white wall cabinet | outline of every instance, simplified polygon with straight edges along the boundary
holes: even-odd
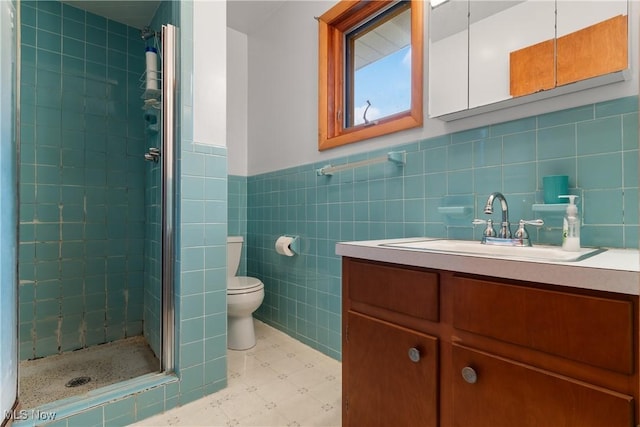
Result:
[[[469,109],[468,92],[469,84],[468,75],[469,55],[468,0],[451,0],[433,9],[430,14],[429,37],[429,116],[434,117]]]
[[[509,107],[549,97],[623,80],[627,75],[628,61],[622,71],[602,75],[579,77],[580,81],[558,83],[556,71],[558,39],[573,35],[586,28],[616,16],[628,16],[628,0],[579,1],[573,0],[536,0],[518,1],[453,0],[431,9],[430,17],[429,70],[429,117],[451,120]],[[551,85],[527,95],[514,97],[510,93],[513,76],[510,70],[510,54],[543,42],[551,43],[553,51],[543,65],[550,70]],[[564,59],[564,69],[574,59],[570,56]],[[540,67],[540,56],[534,55]],[[628,35],[624,49],[628,50]]]
[[[627,0],[585,1],[572,0],[557,0],[557,33],[556,37],[561,37],[581,29],[618,15],[628,15],[628,5]]]

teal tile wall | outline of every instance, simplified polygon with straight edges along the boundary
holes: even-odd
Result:
[[[180,106],[179,132],[181,136],[177,174],[180,178],[177,212],[177,222],[179,229],[176,256],[176,326],[178,330],[177,372],[180,379],[179,397],[181,405],[221,389],[227,385],[226,340],[226,253],[228,188],[227,171],[227,152],[223,135],[220,141],[193,141],[193,91],[190,84],[193,76],[193,33],[188,31],[181,31]],[[181,25],[183,29],[193,27],[193,2],[181,2]]]
[[[228,180],[228,234],[231,236],[243,236],[246,242],[247,236],[247,177],[229,175]],[[243,243],[242,254],[239,267],[236,275],[246,275],[246,251],[247,245]]]
[[[204,145],[183,140],[180,165],[181,171],[180,205],[179,209],[180,241],[178,259],[180,284],[176,291],[179,337],[179,374],[182,380],[180,391],[186,403],[226,386],[226,247],[227,225],[227,161],[225,148]]]
[[[141,334],[143,330],[143,259],[145,224],[145,193],[144,131],[138,79],[144,69],[144,45],[137,30],[56,1],[22,1],[21,5],[22,17],[21,124],[20,285],[20,330],[21,359],[40,357]]]
[[[162,0],[159,4],[157,9],[149,25],[154,30],[160,35],[162,25],[167,24],[172,24],[177,26],[181,26],[180,25],[177,20],[180,12],[180,5],[173,1],[169,0]]]
[[[585,246],[638,248],[638,98],[634,96],[493,125],[423,140],[393,148],[407,151],[407,163],[401,168],[388,163],[341,172],[329,177],[316,175],[315,170],[325,165],[327,161],[249,177],[247,181],[247,272],[265,282],[265,301],[256,313],[257,317],[332,357],[341,358],[341,260],[335,253],[335,243],[341,241],[426,236],[479,240],[482,230],[473,228],[470,223],[474,216],[483,217],[482,208],[490,192],[501,191],[507,196],[512,223],[521,218],[532,219],[538,215],[531,210],[533,204],[542,202],[542,176],[554,174],[568,174],[572,192],[581,195],[580,209],[583,214],[582,241]],[[530,230],[534,243],[560,244],[560,216],[544,217],[548,227]],[[300,234],[302,246],[300,254],[292,258],[278,256],[272,247],[280,234]],[[467,206],[473,210],[468,216],[452,217],[438,212],[439,206]],[[386,154],[387,150],[333,159],[334,165]],[[229,182],[235,184],[242,181],[234,176]],[[229,216],[237,214],[230,204]]]

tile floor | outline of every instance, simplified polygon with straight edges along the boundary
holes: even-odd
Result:
[[[257,343],[255,347],[246,351],[228,351],[228,387],[214,394],[139,422],[134,426],[245,426],[278,427],[286,426],[331,427],[341,425],[341,363],[297,341],[285,334],[261,322],[255,320]]]

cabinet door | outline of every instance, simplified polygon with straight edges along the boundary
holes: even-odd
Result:
[[[510,56],[511,52],[555,38],[555,2],[530,0],[525,2],[509,1],[500,2],[492,1],[470,1],[469,54],[469,108],[482,106],[510,98]],[[553,69],[552,62],[548,68]]]
[[[627,0],[601,0],[597,1],[591,0],[557,0],[557,38],[562,37],[619,15],[627,15]]]
[[[557,14],[558,27],[557,34],[557,85],[559,86],[628,69],[628,37],[627,0],[589,1],[559,0]]]
[[[468,0],[452,0],[431,8],[429,32],[429,117],[435,117],[468,109],[468,12],[469,4]]]
[[[382,427],[395,426],[437,426],[437,369],[438,363],[437,338],[350,311],[347,316],[347,335],[343,352],[343,401],[344,421],[346,426],[378,426]]]
[[[569,426],[592,427],[631,427],[633,422],[633,398],[631,397],[546,371],[457,345],[453,345],[453,412],[454,426],[465,427],[510,427]]]

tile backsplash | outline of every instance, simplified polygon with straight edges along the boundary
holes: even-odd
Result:
[[[583,246],[638,248],[638,98],[633,96],[449,134],[383,150],[320,162],[254,176],[247,177],[247,273],[265,282],[265,301],[256,316],[333,357],[340,358],[341,261],[335,254],[335,242],[340,241],[425,236],[479,240],[483,227],[473,228],[470,222],[473,217],[486,218],[481,209],[492,191],[504,192],[509,204],[511,222],[535,218],[539,213],[532,210],[532,204],[542,203],[542,176],[564,174],[569,176],[570,191],[583,197],[579,204],[583,216],[582,241]],[[328,163],[339,164],[385,155],[390,150],[406,150],[408,159],[404,168],[387,163],[340,172],[332,176],[317,176],[315,170]],[[534,243],[560,244],[561,214],[543,217],[548,225],[539,230],[530,230]],[[292,259],[278,256],[272,247],[280,234],[301,235],[302,252]],[[241,207],[240,198],[229,197],[229,225]],[[464,207],[462,217],[445,213],[439,207],[457,205]],[[230,177],[230,183],[242,182],[242,177]],[[495,212],[494,219],[499,220],[500,212]]]

